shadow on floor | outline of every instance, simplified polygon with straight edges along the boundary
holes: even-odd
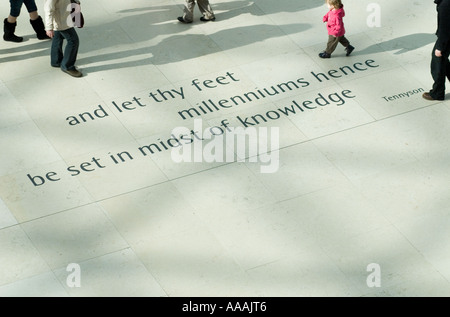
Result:
[[[188,60],[241,47],[281,36],[287,35],[274,26],[262,24],[223,30],[208,35],[200,34],[193,34],[173,35],[163,40],[154,46],[127,50],[86,57],[78,60],[80,65],[104,62],[109,61],[108,65],[94,66],[88,66],[83,68],[83,72],[87,73],[112,69],[117,69],[151,64],[156,65],[161,65]],[[291,24],[287,29],[291,30],[292,34],[306,31],[310,25],[302,24]],[[137,56],[144,56],[144,58],[127,62],[114,63],[114,60],[135,57]],[[248,34],[250,31],[252,36],[243,37],[243,34]]]
[[[411,34],[400,37],[382,42],[372,45],[362,50],[358,51],[358,53],[364,54],[385,52],[388,51],[395,51],[394,54],[399,55],[410,52],[428,45],[435,42],[436,38],[435,34],[425,33],[418,33],[414,34]]]

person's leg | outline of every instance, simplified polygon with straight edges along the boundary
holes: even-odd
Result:
[[[9,23],[16,23],[17,19],[18,18],[21,12],[21,8],[23,4],[23,0],[10,0],[10,13],[7,19]]]
[[[333,53],[336,48],[338,43],[339,43],[339,38],[329,35],[326,49],[323,52],[319,53],[319,57],[324,58],[330,58],[332,53]]]
[[[29,12],[30,20],[35,21],[33,20],[37,20],[40,17],[38,13],[38,11],[31,11],[33,12]]]
[[[346,56],[349,56],[352,52],[354,49],[354,47],[353,47],[345,36],[343,36],[339,38],[339,42],[345,47],[346,52]]]
[[[23,2],[27,9],[29,13],[30,19],[30,23],[37,36],[38,39],[41,40],[50,39],[47,35],[45,29],[44,23],[41,17],[38,13],[38,10],[36,5],[35,0],[24,0],[24,2]]]
[[[66,46],[64,50],[63,57],[61,64],[61,68],[64,70],[76,70],[75,64],[77,57],[79,46],[79,38],[75,29],[76,28],[71,28],[60,32],[61,34],[67,42]]]
[[[335,37],[331,35],[329,35],[327,46],[325,52],[329,54],[330,55],[334,52],[338,44],[340,39],[339,37]]]
[[[30,23],[34,30],[38,39],[41,40],[46,40],[51,38],[47,36],[45,29],[44,23],[41,16],[39,16],[35,19],[30,19]]]
[[[35,0],[22,0],[23,3],[27,9],[28,12],[31,20],[34,20],[38,18],[38,9],[36,5]]]
[[[213,11],[210,5],[209,0],[197,0],[197,3],[199,7],[200,12],[202,13],[203,17],[202,21],[210,21],[215,20],[215,16]]]
[[[7,21],[12,24],[13,24],[17,22],[17,17],[19,16],[14,16],[10,15],[7,17]]]
[[[339,43],[343,45],[346,49],[350,44],[348,40],[345,36],[342,36],[337,39],[339,39]]]
[[[61,33],[60,31],[55,31],[52,39],[51,52],[51,66],[54,67],[61,67],[61,65],[63,58],[63,42],[64,38]]]
[[[447,54],[446,69],[446,76],[449,81],[450,81],[450,62]]]
[[[336,48],[338,43],[339,43],[339,38],[329,35],[326,49],[323,52],[319,53],[319,57],[324,58],[330,58],[332,53],[333,53]]]
[[[47,36],[45,29],[45,26],[42,17],[38,15],[37,18],[33,19],[31,17],[30,22],[30,23],[32,27],[36,34],[36,37],[40,40],[46,40],[51,38]]]
[[[449,57],[448,51],[445,55],[443,51],[443,57],[438,57],[435,55],[436,45],[435,45],[432,52],[431,65],[430,64],[431,73],[434,83],[432,88],[428,94],[435,100],[445,100],[445,89],[446,73],[448,66],[448,55]]]
[[[193,21],[195,4],[195,0],[186,0],[186,3],[184,9],[183,17],[182,17],[184,21],[189,23]]]
[[[10,13],[8,17],[4,19],[4,35],[3,37],[5,41],[17,42],[21,42],[23,41],[23,37],[19,37],[14,34],[17,24],[17,18],[20,14],[21,9],[23,2],[23,0],[10,0]]]

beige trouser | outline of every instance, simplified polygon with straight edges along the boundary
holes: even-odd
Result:
[[[335,37],[331,35],[329,35],[327,46],[326,50],[325,50],[328,54],[332,54],[335,50],[338,44],[340,43],[346,48],[348,47],[350,43],[349,42],[346,38],[345,36]]]
[[[200,11],[206,19],[210,19],[214,18],[214,14],[212,10],[210,5],[209,0],[186,0],[186,4],[184,10],[184,17],[183,15],[184,20],[188,22],[192,22],[194,13],[195,3],[197,2]]]

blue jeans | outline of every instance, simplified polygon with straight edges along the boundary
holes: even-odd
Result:
[[[10,0],[10,15],[17,18],[20,14],[21,8],[24,3],[29,13],[32,12],[38,11],[35,1],[36,0]]]
[[[56,67],[61,67],[62,70],[75,70],[75,64],[77,57],[79,45],[79,39],[76,31],[73,27],[63,31],[55,31],[54,36],[52,40],[51,53],[51,66]],[[65,39],[67,42],[63,53],[63,43]]]

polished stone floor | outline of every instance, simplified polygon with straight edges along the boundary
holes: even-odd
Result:
[[[34,35],[25,8],[18,20],[16,34],[24,37],[23,43],[0,42],[0,296],[135,296],[166,297],[229,296],[243,297],[380,296],[450,296],[450,102],[426,102],[420,95],[433,86],[429,68],[436,27],[436,9],[432,1],[390,1],[344,0],[346,36],[356,49],[349,57],[340,45],[328,60],[317,56],[326,47],[327,35],[322,19],[328,8],[321,0],[211,0],[217,21],[202,23],[197,6],[193,24],[178,23],[184,0],[84,0],[82,4],[86,25],[77,31],[81,42],[77,65],[85,76],[76,79],[49,65],[50,41],[38,41]],[[0,2],[2,15],[8,15],[9,1]],[[36,0],[42,15],[44,0]]]

